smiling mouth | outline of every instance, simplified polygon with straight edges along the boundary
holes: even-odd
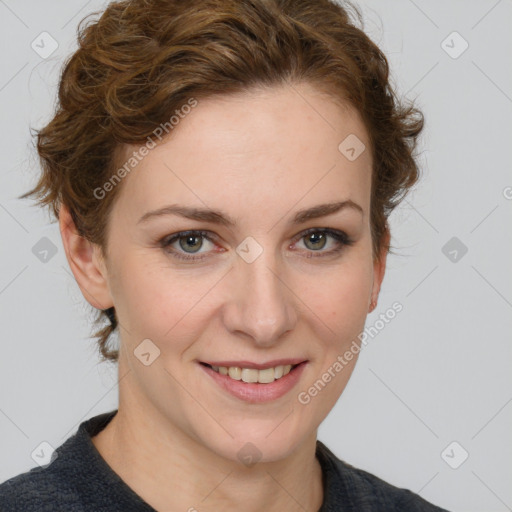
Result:
[[[236,367],[213,366],[206,363],[201,362],[202,365],[210,368],[214,371],[231,379],[248,383],[254,383],[269,384],[286,376],[298,366],[303,363],[292,365],[281,365],[260,370],[256,369]]]

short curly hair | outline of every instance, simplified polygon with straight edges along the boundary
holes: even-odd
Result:
[[[36,195],[38,205],[50,207],[57,220],[61,203],[68,208],[79,234],[100,247],[107,254],[107,225],[112,206],[122,187],[117,185],[101,199],[94,192],[108,181],[119,164],[119,156],[125,144],[142,144],[188,100],[248,91],[253,88],[303,82],[310,83],[333,98],[351,104],[360,114],[369,135],[373,162],[370,215],[373,256],[378,259],[388,230],[387,218],[420,176],[414,153],[424,120],[421,112],[411,102],[399,101],[389,81],[389,65],[384,54],[357,25],[363,25],[359,9],[347,2],[343,6],[330,0],[127,0],[110,3],[103,12],[92,13],[96,20],[82,19],[77,30],[78,48],[63,65],[59,85],[57,106],[53,119],[35,134],[42,173],[35,187],[19,198]],[[118,361],[118,350],[108,349],[108,339],[118,326],[114,307],[97,311],[95,324],[100,325],[108,318],[108,324],[95,332],[101,357],[105,360]]]

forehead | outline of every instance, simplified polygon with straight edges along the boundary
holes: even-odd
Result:
[[[338,200],[355,194],[360,202],[369,201],[369,191],[371,180],[371,159],[367,132],[357,112],[348,105],[343,106],[306,83],[197,100],[197,105],[180,118],[168,137],[140,160],[123,184],[123,201],[129,200],[132,211],[165,204],[178,199],[200,206],[233,205],[243,197],[246,203],[285,204],[296,202],[305,194],[314,199],[315,195],[321,196],[322,202],[326,199]],[[352,141],[354,136],[366,149],[354,160],[350,160],[343,151],[346,140]],[[126,147],[124,157],[128,158],[139,146]]]

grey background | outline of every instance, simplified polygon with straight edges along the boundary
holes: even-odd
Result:
[[[339,457],[398,486],[407,488],[452,511],[512,511],[512,397],[511,364],[512,293],[511,250],[512,174],[510,170],[512,95],[511,47],[512,5],[510,0],[453,1],[390,0],[357,2],[363,9],[367,33],[387,52],[397,90],[415,100],[425,113],[427,123],[421,149],[422,182],[390,219],[399,256],[390,255],[378,307],[366,320],[369,327],[397,300],[404,310],[367,342],[348,387],[319,431],[319,436]],[[47,213],[15,198],[35,182],[38,164],[30,142],[29,126],[39,128],[50,119],[61,62],[75,47],[75,26],[84,15],[107,5],[99,1],[0,0],[1,69],[0,73],[1,147],[0,227],[1,231],[0,301],[2,352],[0,359],[0,482],[36,465],[30,454],[43,441],[59,447],[84,419],[117,407],[116,369],[99,361],[90,334],[90,313],[66,263],[57,223],[50,224]],[[44,60],[30,45],[45,30],[60,44],[52,55]],[[56,254],[43,263],[32,250],[45,236],[56,246]],[[453,247],[441,250],[453,236],[469,250],[454,262]],[[441,455],[454,440],[470,455],[456,470],[449,466],[460,463],[461,447]],[[451,32],[456,31],[470,44],[466,51],[454,59],[464,42]]]

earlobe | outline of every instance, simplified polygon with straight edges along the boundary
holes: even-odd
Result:
[[[100,257],[98,258],[99,248],[84,237],[80,236],[71,216],[69,210],[65,205],[61,205],[59,212],[59,227],[66,256],[70,268],[85,299],[94,307],[98,309],[106,309],[113,306],[113,304],[107,281],[107,274],[106,269]]]

